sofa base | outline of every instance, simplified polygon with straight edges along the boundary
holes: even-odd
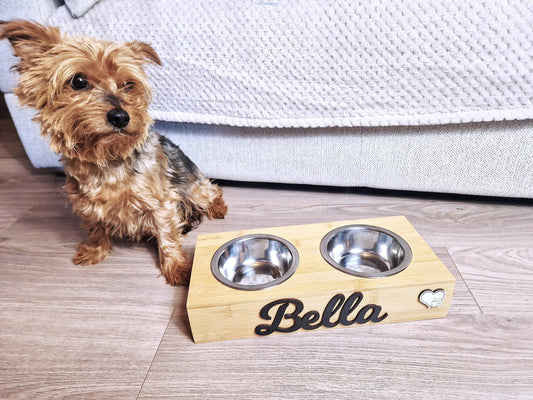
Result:
[[[479,123],[430,126],[293,129],[268,129],[158,122],[155,129],[174,140],[207,175],[214,178],[241,181],[287,183],[434,192],[490,196],[533,198],[533,120]]]

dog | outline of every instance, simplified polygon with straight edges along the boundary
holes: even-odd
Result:
[[[151,92],[144,69],[148,63],[161,65],[160,58],[150,45],[137,41],[120,44],[109,41],[63,35],[58,28],[27,21],[0,21],[0,39],[8,39],[20,61],[14,68],[19,72],[19,84],[14,90],[20,102],[37,110],[36,121],[40,123],[42,135],[48,138],[52,150],[60,155],[66,177],[65,192],[74,212],[81,218],[82,226],[89,231],[88,237],[79,244],[73,263],[83,265],[97,264],[107,256],[112,246],[112,238],[129,238],[137,241],[143,238],[157,238],[160,270],[170,285],[187,285],[190,275],[190,266],[182,248],[184,235],[199,224],[205,216],[210,219],[222,219],[228,211],[221,189],[202,174],[194,163],[172,142],[151,129],[153,122],[148,113]]]

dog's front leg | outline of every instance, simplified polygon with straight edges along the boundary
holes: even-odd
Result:
[[[87,238],[79,244],[77,252],[73,259],[74,264],[87,265],[96,264],[103,260],[108,254],[112,245],[112,240],[110,235],[105,228],[100,224],[98,223],[93,225],[89,224],[84,224],[90,232]]]
[[[190,277],[191,266],[188,262],[182,248],[183,235],[181,232],[181,224],[174,207],[170,206],[169,208],[159,210],[154,214],[157,231],[157,235],[159,254],[159,261],[161,272],[169,284],[174,286],[179,285],[188,285]]]
[[[191,266],[188,263],[182,249],[181,242],[182,237],[181,234],[175,235],[177,236],[164,234],[158,236],[159,256],[159,262],[162,274],[170,285],[174,286],[179,285],[188,285],[190,277]]]

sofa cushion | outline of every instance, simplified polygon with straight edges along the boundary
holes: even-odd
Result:
[[[66,5],[70,11],[73,17],[77,18],[82,16],[97,3],[101,0],[65,0]]]

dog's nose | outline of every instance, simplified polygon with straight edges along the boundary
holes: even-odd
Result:
[[[121,129],[126,127],[128,124],[130,120],[129,114],[124,110],[122,109],[117,108],[110,110],[107,114],[107,119],[111,124],[117,128]]]

